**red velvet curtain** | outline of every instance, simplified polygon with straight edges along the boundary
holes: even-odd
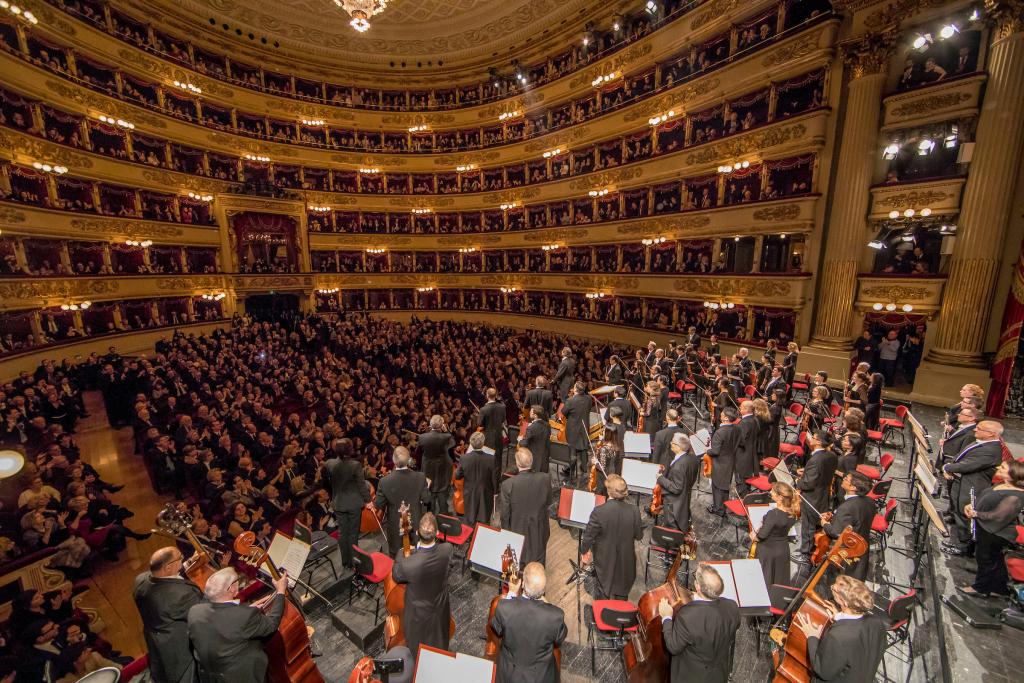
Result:
[[[1024,324],[1024,242],[1022,242],[1021,254],[1018,260],[1010,290],[1008,294],[1001,325],[1001,332],[998,346],[991,373],[992,380],[985,411],[992,418],[1002,418],[1004,414],[1004,406],[1020,338],[1022,324]]]
[[[244,260],[243,246],[246,237],[256,234],[285,235],[289,263],[293,265],[297,264],[297,239],[296,235],[297,227],[293,218],[282,215],[244,212],[233,217],[233,225],[236,235],[236,250],[240,263]]]

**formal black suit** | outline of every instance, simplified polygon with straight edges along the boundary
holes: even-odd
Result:
[[[675,457],[670,447],[672,440],[676,434],[681,433],[686,434],[685,430],[671,422],[667,427],[658,431],[655,435],[651,442],[651,463],[660,464],[667,468]]]
[[[436,513],[450,515],[448,504],[448,495],[454,467],[449,452],[455,445],[454,437],[448,432],[433,429],[418,437],[418,444],[421,450],[421,458],[420,469],[430,481],[429,486],[431,497],[431,509]]]
[[[551,390],[540,388],[535,388],[527,391],[524,402],[524,407],[528,409],[535,405],[540,405],[544,410],[544,419],[548,419],[552,414],[552,410],[553,396]]]
[[[352,563],[352,547],[358,540],[361,518],[361,510],[365,504],[371,502],[370,488],[364,477],[361,464],[353,459],[334,458],[325,462],[324,468],[330,476],[330,482],[332,494],[332,502],[338,527],[338,543],[343,565],[349,567]]]
[[[623,369],[620,364],[615,364],[609,367],[607,374],[607,383],[610,385],[622,385],[625,383]]]
[[[375,508],[379,510],[387,508],[386,522],[388,529],[388,538],[390,554],[394,557],[402,546],[399,530],[400,516],[399,509],[403,503],[409,505],[410,519],[414,535],[424,510],[423,506],[431,500],[424,473],[404,469],[396,469],[390,474],[380,479],[374,501]]]
[[[575,382],[574,372],[575,368],[575,360],[571,357],[562,359],[556,372],[554,380],[559,389],[559,399],[564,402],[570,395],[573,386]]]
[[[200,683],[252,683],[264,680],[268,663],[262,640],[276,632],[284,613],[286,598],[282,595],[276,595],[267,614],[251,606],[238,605],[230,602],[210,603],[200,603],[190,608],[187,616],[189,637],[198,666]]]
[[[699,334],[694,334],[689,336],[687,340],[687,344],[691,345],[695,351],[697,349],[701,346],[701,338]]]
[[[549,450],[551,427],[546,420],[537,419],[530,423],[524,433],[520,438],[520,445],[529,450],[533,456],[533,463],[530,470],[536,472],[547,473],[549,468]]]
[[[428,548],[417,547],[408,558],[400,553],[392,569],[392,578],[398,583],[406,583],[403,627],[407,645],[415,657],[421,644],[448,650],[450,629],[450,609],[447,582],[454,547],[447,543],[436,543]]]
[[[726,683],[732,670],[731,650],[740,622],[739,608],[735,602],[724,597],[710,600],[695,600],[681,607],[672,619],[663,620],[662,629],[664,645],[670,656],[670,682],[679,683],[686,681],[698,681],[702,683]]]
[[[585,453],[589,451],[590,441],[588,429],[590,425],[589,418],[593,408],[593,400],[589,395],[583,394],[568,398],[563,404],[561,409],[566,428],[566,439],[569,447],[577,452],[577,458],[586,458]]]
[[[499,486],[500,461],[493,454],[482,451],[474,450],[466,453],[461,457],[455,472],[455,479],[464,479],[463,499],[464,498],[466,524],[474,528],[477,522],[489,524],[493,510],[494,498]]]
[[[870,683],[874,678],[884,653],[886,642],[886,629],[882,622],[869,614],[857,619],[837,619],[822,638],[812,637],[807,638],[807,654],[815,674],[814,683]]]
[[[735,467],[735,481],[738,494],[742,497],[749,492],[750,486],[745,482],[756,475],[758,465],[757,452],[757,444],[760,431],[760,423],[755,415],[751,414],[740,418],[736,426],[740,434],[736,452]]]
[[[959,481],[956,504],[952,507],[955,519],[958,541],[961,546],[972,547],[974,543],[970,530],[970,521],[964,514],[964,508],[971,502],[971,491],[974,490],[976,497],[992,486],[991,480],[1002,459],[1002,446],[999,440],[982,442],[976,441],[963,449],[954,462],[946,464],[943,469],[946,473],[954,474]]]
[[[795,488],[799,491],[802,498],[801,521],[801,554],[810,555],[813,548],[813,537],[821,528],[819,513],[827,511],[831,496],[831,488],[838,462],[837,454],[828,449],[818,449],[811,454],[806,463],[803,474],[795,483]]]
[[[520,561],[523,565],[535,561],[545,564],[546,556],[546,546],[550,533],[550,529],[547,511],[553,499],[549,474],[522,470],[516,475],[502,482],[500,490],[500,521],[502,529],[507,529],[526,536]]]
[[[781,509],[773,508],[764,516],[762,525],[757,532],[757,547],[755,551],[755,557],[759,560],[767,587],[774,584],[789,585],[791,574],[789,533],[797,520]]]
[[[608,404],[608,410],[610,411],[612,407],[617,406],[623,410],[621,418],[622,424],[630,428],[636,425],[635,418],[635,409],[628,398],[619,398],[612,401]],[[611,423],[611,418],[606,410],[605,417],[606,423]]]
[[[554,655],[554,648],[561,645],[568,634],[562,609],[546,602],[524,597],[499,600],[490,623],[491,628],[502,640],[497,664],[496,683],[558,683],[559,676]]]
[[[698,479],[702,464],[702,460],[693,454],[688,452],[675,458],[658,479],[658,484],[662,487],[664,521],[659,525],[672,529],[677,529],[685,533],[689,530],[691,523],[691,514],[690,507],[692,491]]]
[[[831,522],[823,524],[823,529],[831,539],[838,539],[844,529],[848,526],[870,544],[871,525],[876,515],[876,507],[874,501],[866,497],[853,495],[846,498],[835,511]],[[868,572],[870,548],[866,553],[851,564],[844,567],[842,572],[861,581],[866,581]]]
[[[597,584],[595,599],[607,599],[626,600],[636,579],[636,561],[635,542],[643,539],[643,525],[639,509],[625,501],[608,499],[605,503],[594,508],[582,536],[581,552],[586,553],[593,549]]]
[[[148,571],[136,576],[133,588],[133,597],[142,619],[147,647],[150,672],[155,683],[193,683],[195,672],[195,663],[189,648],[189,636],[187,618],[190,608],[204,601],[204,595],[200,587],[188,579],[153,577]]]
[[[712,462],[712,471],[711,475],[713,494],[713,508],[717,514],[725,514],[724,502],[728,497],[735,468],[735,456],[741,435],[738,426],[728,423],[724,423],[717,428],[712,436],[709,451]]]
[[[945,463],[955,461],[963,450],[975,441],[975,431],[976,423],[956,429],[943,443],[936,457],[935,464],[937,470],[941,471]],[[956,512],[954,508],[959,499],[960,486],[961,482],[959,478],[955,478],[951,481],[946,480],[946,488],[949,500],[947,512],[955,516]]]
[[[477,426],[484,428],[485,445],[493,450],[500,456],[503,450],[504,444],[503,428],[506,422],[506,410],[505,405],[493,400],[482,407],[477,417]]]

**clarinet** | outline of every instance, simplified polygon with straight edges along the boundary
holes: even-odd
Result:
[[[977,540],[977,517],[972,515],[971,520],[971,534],[973,540]],[[975,489],[976,488],[972,487],[970,493],[971,509],[976,511],[975,504],[976,506],[976,498]]]

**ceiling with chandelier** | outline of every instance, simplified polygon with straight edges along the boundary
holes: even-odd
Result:
[[[366,32],[370,27],[369,18],[382,11],[387,7],[388,0],[334,0],[335,3],[351,15],[350,25],[356,30],[360,32]]]

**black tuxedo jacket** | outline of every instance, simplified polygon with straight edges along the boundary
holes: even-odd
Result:
[[[608,404],[608,411],[615,405],[621,408],[623,412],[620,418],[624,426],[631,427],[635,426],[635,409],[628,398],[619,398],[612,401]],[[611,418],[606,410],[605,417],[606,423],[611,423]]]
[[[828,508],[831,494],[831,487],[838,464],[838,456],[832,451],[828,449],[819,449],[811,454],[806,463],[803,474],[795,483],[795,488],[800,491],[803,499],[817,511],[822,512]],[[802,514],[810,514],[816,520],[818,515],[808,510]]]
[[[547,473],[549,468],[549,450],[551,427],[546,420],[535,420],[528,425],[524,433],[520,438],[521,445],[531,451],[533,458],[533,464],[530,471]]]
[[[969,500],[969,495],[972,487],[977,495],[992,486],[992,479],[996,470],[1002,461],[1002,446],[999,440],[980,443],[976,441],[966,446],[957,457],[955,461],[944,466],[944,472],[961,475],[961,500]]]
[[[823,528],[830,538],[837,539],[847,526],[852,527],[852,531],[862,537],[865,541],[870,543],[872,523],[877,513],[875,502],[866,497],[854,496],[843,501],[833,515],[831,522],[823,524]],[[868,572],[868,553],[843,568],[845,574],[862,581],[866,580]]]
[[[675,456],[670,447],[672,440],[676,434],[681,433],[686,434],[685,430],[675,424],[669,424],[669,426],[658,431],[655,435],[651,444],[651,462],[657,464],[661,464],[667,469]]]
[[[477,427],[483,427],[486,440],[484,445],[500,453],[503,446],[503,429],[506,419],[506,409],[504,404],[496,401],[485,404],[481,409],[477,418]]]
[[[563,358],[557,370],[554,380],[559,389],[559,397],[563,402],[569,398],[575,380],[574,376],[575,362],[573,358]]]
[[[554,656],[554,648],[562,643],[568,635],[563,609],[549,603],[524,597],[499,600],[490,623],[492,629],[502,640],[497,666],[496,683],[558,683],[559,677]]]
[[[663,622],[662,629],[665,648],[672,655],[670,681],[694,680],[703,683],[726,683],[732,670],[731,650],[740,622],[739,608],[735,602],[724,597],[711,600],[695,600],[679,609],[674,618]]]
[[[188,613],[192,607],[204,601],[204,595],[200,587],[188,579],[170,578],[154,578],[148,571],[136,576],[133,588],[133,597],[144,626],[144,636],[147,646],[150,672],[155,683],[191,683],[194,675],[194,660],[189,648]]]
[[[711,478],[715,487],[727,491],[731,488],[733,474],[735,469],[735,458],[741,436],[738,426],[728,423],[724,423],[717,428],[712,436],[709,453],[712,459],[712,473]]]
[[[590,441],[588,431],[590,423],[589,416],[593,408],[593,399],[588,395],[584,394],[570,397],[562,404],[562,416],[566,426],[566,439],[570,447],[576,450],[589,450]]]
[[[455,446],[454,437],[448,432],[436,430],[432,430],[418,436],[418,444],[421,450],[421,460],[420,469],[430,481],[430,492],[443,491],[449,487],[453,471],[453,463],[449,454],[449,449]]]
[[[268,663],[262,640],[276,632],[284,613],[286,597],[277,594],[267,615],[252,606],[237,605],[231,602],[215,603],[199,603],[190,608],[187,615],[189,637],[198,667],[200,683],[250,683],[264,680]]]
[[[582,536],[581,552],[585,553],[594,548],[594,562],[597,580],[605,595],[628,595],[636,579],[636,561],[635,542],[642,540],[644,529],[639,509],[630,503],[609,498],[605,503],[594,508]]]
[[[616,385],[620,385],[624,383],[622,365],[616,364],[610,367],[607,374],[608,380],[607,379],[608,384]]]
[[[869,614],[859,619],[842,619],[835,622],[821,640],[816,637],[807,638],[807,653],[814,670],[816,683],[859,683],[863,681],[873,681],[884,652],[886,643],[886,632],[883,623]]]
[[[550,528],[547,511],[553,499],[550,477],[547,473],[523,471],[502,482],[500,490],[500,512],[501,528],[510,530],[525,536],[525,542],[520,560],[522,565],[536,560],[544,564],[546,557],[546,547],[550,532]]]
[[[936,465],[940,468],[944,463],[956,459],[959,454],[970,444],[976,439],[974,435],[976,424],[972,424],[964,428],[955,430],[944,442],[936,460]]]
[[[406,583],[405,606],[403,617],[403,626],[408,647],[416,655],[421,644],[448,650],[449,644],[450,605],[447,584],[453,550],[453,546],[447,543],[437,543],[429,548],[417,548],[408,558],[400,553],[392,569],[392,578],[398,583]]]
[[[387,522],[389,547],[393,557],[402,545],[399,530],[400,515],[399,510],[403,503],[408,504],[413,534],[418,527],[419,521],[423,513],[423,506],[431,500],[424,473],[406,469],[396,470],[381,478],[378,483],[374,505],[377,510],[387,508]]]
[[[757,443],[760,427],[757,417],[752,414],[740,419],[736,426],[740,434],[735,463],[736,474],[744,480],[751,478],[756,474],[758,464],[757,459]]]
[[[335,458],[327,461],[324,466],[330,477],[332,496],[332,504],[335,511],[340,512],[356,510],[371,501],[370,490],[364,478],[362,468],[359,462],[353,459],[343,459]]]
[[[658,478],[658,483],[662,488],[666,519],[662,526],[687,532],[691,524],[690,513],[690,503],[693,489],[698,479],[702,464],[702,459],[691,453],[685,453],[668,466],[665,473]]]
[[[500,460],[494,455],[481,451],[472,450],[461,456],[454,478],[464,480],[463,498],[464,497],[466,523],[473,528],[477,522],[489,525],[495,497],[499,486]]]
[[[534,388],[526,392],[524,403],[525,408],[529,409],[534,405],[540,405],[545,411],[544,419],[551,417],[553,397],[552,393],[549,389]]]

